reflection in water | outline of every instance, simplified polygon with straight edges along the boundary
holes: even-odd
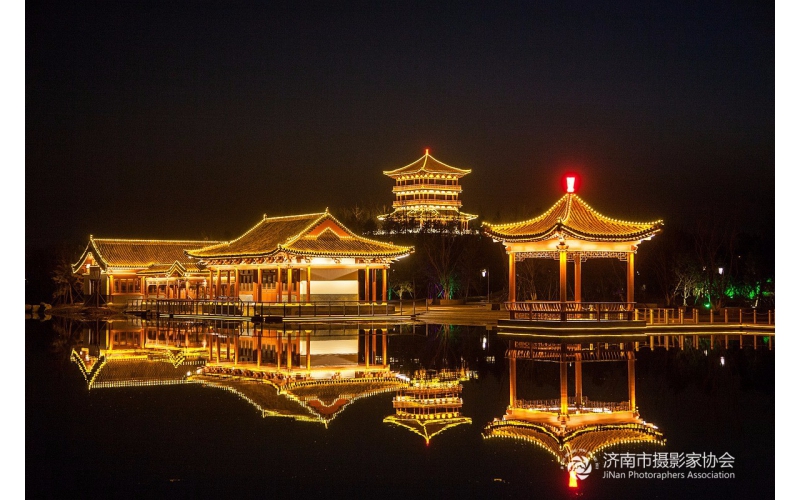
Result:
[[[397,390],[394,407],[398,413],[385,421],[405,427],[423,436],[426,440],[448,428],[472,421],[461,415],[461,383],[475,375],[467,372],[463,359],[458,370],[444,368],[438,371],[416,370],[412,379],[408,374],[391,370],[389,363],[388,337],[404,330],[402,325],[383,323],[308,323],[269,325],[238,322],[149,321],[145,319],[132,318],[124,321],[92,322],[77,328],[72,324],[63,331],[79,331],[81,346],[71,352],[70,360],[78,366],[89,389],[194,383],[209,388],[231,392],[256,408],[263,417],[285,417],[327,425],[351,403],[362,398]],[[457,327],[445,326],[429,331],[426,324],[425,329],[433,344],[433,365],[452,363]]]
[[[475,375],[467,372],[466,367],[459,370],[418,371],[408,384],[398,389],[393,404],[396,414],[385,418],[384,422],[403,427],[423,437],[428,445],[433,437],[448,429],[464,424],[470,424],[472,419],[461,415],[461,409],[463,405],[461,382],[468,380]]]
[[[665,441],[662,433],[652,424],[646,423],[640,416],[636,403],[635,372],[635,352],[633,343],[597,343],[579,344],[510,340],[506,355],[509,368],[509,406],[502,418],[496,419],[485,427],[484,436],[488,438],[510,438],[522,440],[540,446],[555,456],[561,465],[568,465],[576,456],[590,459],[601,450],[618,444],[650,442],[663,445]],[[626,363],[628,396],[626,401],[598,401],[590,399],[583,391],[583,363],[610,362]],[[526,400],[517,397],[517,360],[559,364],[560,397],[556,399]],[[568,371],[570,366],[574,366],[574,396],[569,396]],[[574,473],[570,470],[570,486],[576,485]]]
[[[724,367],[714,352],[646,347],[592,341],[547,343],[520,336],[510,340],[481,328],[383,323],[328,323],[256,324],[245,322],[152,321],[136,319],[119,321],[53,324],[60,364],[66,362],[66,377],[52,378],[53,371],[37,370],[45,383],[31,383],[40,392],[51,384],[70,397],[51,407],[54,396],[31,400],[31,442],[51,455],[50,467],[72,477],[78,470],[103,470],[91,476],[94,481],[116,482],[141,494],[149,492],[137,476],[131,479],[105,467],[99,457],[108,457],[107,443],[123,457],[142,457],[154,465],[139,469],[143,478],[182,478],[187,488],[215,488],[204,478],[217,463],[190,458],[190,465],[181,465],[147,447],[171,435],[175,421],[194,435],[225,421],[226,434],[210,433],[204,443],[221,460],[236,460],[242,477],[265,473],[271,479],[291,474],[308,484],[309,493],[369,476],[375,485],[447,482],[447,487],[469,494],[476,483],[498,498],[534,490],[556,496],[569,489],[558,467],[569,468],[570,458],[581,454],[603,460],[601,451],[628,452],[627,443],[665,444],[664,433],[641,417],[654,420],[670,436],[670,452],[703,451],[758,458],[769,466],[770,448],[745,431],[752,422],[736,420],[745,404],[768,416],[772,401],[751,388],[766,387],[767,397],[774,386],[768,350],[726,350]],[[668,497],[692,484],[613,483],[595,472],[580,484],[581,494],[618,492],[629,487],[634,497],[671,487]],[[138,419],[157,423],[165,435],[133,439],[114,433],[115,426],[135,426]],[[57,451],[62,434],[80,440],[95,453],[75,458]],[[257,466],[275,449],[283,450],[280,464],[309,463],[312,468],[295,470],[287,465],[270,473]],[[693,414],[692,426],[685,426],[684,404],[706,405],[710,410]],[[200,449],[189,440],[181,447],[182,455],[192,457]],[[86,404],[91,403],[91,419],[81,420]],[[384,476],[386,463],[403,465]],[[239,461],[244,456],[257,458],[252,466]],[[759,482],[745,477],[751,490]],[[737,486],[724,484],[722,494]],[[695,489],[696,496],[715,496]],[[54,430],[50,421],[64,422]],[[84,402],[71,409],[69,401]]]

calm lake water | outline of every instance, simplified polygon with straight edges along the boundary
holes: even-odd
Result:
[[[389,327],[386,336],[388,370],[411,378],[422,370],[463,370],[461,416],[471,421],[443,430],[428,440],[408,428],[383,421],[394,414],[394,389],[353,399],[325,425],[317,421],[267,415],[239,394],[198,383],[120,387],[91,386],[70,353],[97,356],[97,348],[86,344],[103,341],[103,325],[67,325],[63,322],[26,321],[26,494],[33,498],[229,498],[270,498],[311,494],[329,497],[424,498],[655,498],[767,498],[775,496],[775,405],[774,350],[732,347],[727,350],[641,348],[635,354],[636,403],[642,419],[657,426],[666,443],[617,443],[596,453],[594,470],[573,489],[568,487],[568,473],[552,453],[527,441],[483,437],[486,425],[503,416],[509,403],[510,381],[505,337],[483,327],[445,326]],[[627,477],[629,470],[616,463],[603,463],[611,454],[645,457],[663,454],[731,456],[730,466],[654,468],[640,461],[634,469],[640,472],[730,472],[736,477],[724,479],[652,479]],[[319,331],[299,342],[294,365],[305,365],[307,352],[319,363],[334,356],[357,367],[364,364],[364,336],[345,334]],[[600,402],[628,400],[627,368],[624,362],[583,363],[583,393]],[[559,364],[517,359],[516,389],[519,400],[559,398]],[[195,374],[198,366],[172,357],[173,367]],[[615,468],[627,476],[621,479],[603,478],[603,472]],[[377,354],[370,362],[382,364],[382,336],[377,336]],[[203,342],[205,329],[190,335],[190,341]],[[139,381],[148,373],[130,374]]]

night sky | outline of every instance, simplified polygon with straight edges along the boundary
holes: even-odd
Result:
[[[416,161],[427,147],[438,160],[473,171],[463,179],[463,210],[491,222],[508,222],[538,215],[561,196],[559,178],[568,168],[583,175],[581,196],[600,212],[616,218],[645,221],[664,218],[667,225],[691,225],[695,219],[734,221],[743,231],[774,232],[775,178],[775,9],[770,2],[615,2],[527,2],[505,5],[488,2],[431,5],[427,2],[306,3],[302,2],[27,2],[25,17],[25,244],[85,243],[88,237],[234,239],[266,214],[277,216],[365,205],[391,206],[393,181],[381,173]]]

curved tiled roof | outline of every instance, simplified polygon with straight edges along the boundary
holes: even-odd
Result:
[[[265,218],[241,236],[235,240],[185,252],[190,256],[202,259],[268,256],[282,251],[293,254],[305,256],[337,257],[398,257],[411,253],[414,247],[404,247],[365,238],[353,233],[327,212],[283,217]],[[313,230],[328,221],[338,227],[341,235],[331,229],[326,229],[316,234]]]
[[[195,264],[185,255],[185,250],[216,243],[215,241],[179,240],[147,240],[96,238],[90,236],[90,241],[77,263],[73,265],[73,272],[77,272],[90,253],[101,268],[113,267],[118,268],[149,268],[155,265],[162,265],[169,269],[175,262],[181,263],[188,271],[190,267],[197,268]]]
[[[630,222],[613,219],[600,214],[575,194],[566,194],[545,213],[527,221],[505,224],[483,224],[485,234],[502,241],[541,241],[555,238],[556,234],[581,240],[592,241],[629,241],[645,239],[658,233],[663,228],[663,221],[645,222]]]
[[[437,174],[453,175],[459,177],[469,174],[472,171],[468,169],[460,169],[446,164],[430,156],[427,151],[424,156],[408,165],[397,169],[383,172],[386,175],[391,177],[403,175],[411,175],[423,172]]]

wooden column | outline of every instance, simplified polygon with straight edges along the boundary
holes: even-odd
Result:
[[[562,417],[568,415],[568,390],[567,381],[568,383],[567,362],[562,359],[559,364],[560,364],[560,414]]]
[[[566,249],[559,249],[559,271],[560,283],[559,287],[560,295],[559,301],[563,303],[567,301],[567,256]]]
[[[306,348],[305,346],[306,354],[306,369],[309,374],[310,374],[311,370],[311,365],[310,342],[310,337],[311,333],[307,331],[306,336]]]
[[[387,268],[384,267],[382,271],[382,300],[383,302],[387,302]]]
[[[581,302],[581,265],[582,265],[580,252],[573,254],[574,264],[575,277],[574,278],[575,282],[574,291],[575,296],[574,298],[575,302]]]
[[[306,302],[310,303],[311,301],[311,266],[309,265],[306,269]]]
[[[369,302],[369,266],[368,266],[364,268],[364,302]]]
[[[582,363],[579,358],[575,363],[575,390],[576,406],[582,406],[582,400],[583,396],[582,391]]]
[[[371,273],[371,301],[377,301],[377,269],[373,269]]]
[[[226,335],[226,361],[230,361],[230,334]]]
[[[369,333],[365,328],[364,333],[364,342],[365,362],[365,366],[368,370],[370,363],[369,358],[370,354],[369,343]]]
[[[627,363],[628,369],[628,386],[629,394],[630,410],[634,412],[636,411],[635,383],[635,358],[632,352],[628,352],[628,357]]]
[[[262,364],[262,345],[263,325],[262,328],[257,334],[257,343],[256,341],[257,349],[257,365],[259,368]]]
[[[239,337],[238,333],[234,339],[234,365],[238,365],[239,356],[240,350],[240,335]]]
[[[634,252],[632,251],[628,253],[627,278],[627,302],[631,303],[635,302],[634,295],[634,273]],[[633,308],[633,305],[629,306]]]
[[[108,274],[108,279],[107,281],[108,285],[108,289],[107,294],[109,298],[108,302],[111,303],[113,302],[113,298],[112,296],[114,292],[114,279],[113,275]]]
[[[254,300],[257,302],[262,302],[262,283],[263,275],[262,270],[260,266],[257,271],[256,283],[254,283]]]
[[[283,341],[281,332],[277,332],[276,352],[277,366],[277,370],[280,371],[281,367],[281,361],[283,346]]]
[[[292,286],[293,270],[290,266],[290,268],[287,268],[286,272],[287,280],[287,302],[291,302],[292,300]]]
[[[509,408],[515,408],[517,399],[517,388],[516,377],[517,373],[516,366],[516,359],[517,358],[513,357],[508,358],[509,368]]]
[[[382,337],[382,360],[384,368],[388,367],[388,355],[387,351],[388,345],[388,329],[384,329]]]
[[[516,302],[516,264],[515,255],[512,251],[508,253],[509,259],[509,289],[508,302]]]
[[[219,298],[221,295],[221,269],[217,268],[217,281],[215,293],[215,298]]]
[[[373,365],[376,364],[375,359],[376,359],[377,343],[377,332],[374,328],[372,331],[371,348],[371,361]]]
[[[276,290],[277,296],[276,301],[278,302],[282,302],[282,270],[279,266],[277,269],[277,275]]]
[[[293,347],[292,342],[292,338],[291,334],[287,334],[287,362],[286,367],[288,372],[292,370],[292,356],[293,352],[292,347]]]

